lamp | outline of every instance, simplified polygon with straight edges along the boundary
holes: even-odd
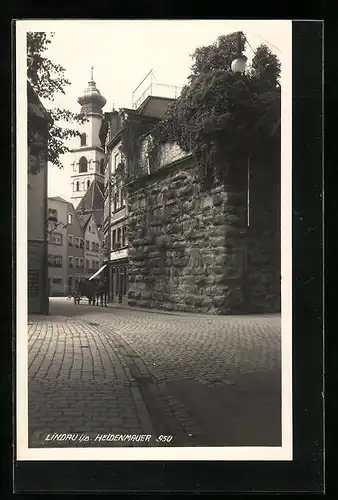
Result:
[[[237,57],[233,60],[231,64],[231,68],[232,72],[236,74],[240,74],[244,73],[246,67],[247,57],[243,55],[243,49],[242,38],[241,34],[238,34],[237,41]]]
[[[231,64],[231,69],[233,73],[238,74],[244,73],[246,66],[247,59],[245,56],[241,55],[240,56],[233,60]]]

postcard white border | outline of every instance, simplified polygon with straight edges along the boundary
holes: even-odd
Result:
[[[51,31],[61,23],[99,23],[111,21],[69,20],[24,20],[16,22],[16,81],[17,141],[16,147],[17,161],[16,217],[17,227],[17,265],[16,280],[17,284],[16,345],[17,378],[16,397],[17,441],[16,456],[17,460],[72,460],[76,461],[99,460],[125,461],[130,460],[146,460],[169,461],[173,460],[204,461],[220,460],[225,461],[241,460],[250,461],[262,460],[267,461],[292,460],[292,287],[292,123],[292,25],[290,20],[284,20],[287,38],[285,48],[279,56],[282,66],[282,113],[281,152],[281,237],[281,270],[282,280],[281,287],[282,307],[281,312],[282,348],[282,447],[200,447],[144,448],[47,448],[28,448],[28,351],[27,332],[28,326],[27,303],[27,125],[26,78],[26,31]]]

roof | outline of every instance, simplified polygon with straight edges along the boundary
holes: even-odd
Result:
[[[127,107],[120,108],[119,113],[121,116],[125,113],[130,116],[134,119],[147,123],[151,125],[155,125],[160,119],[164,112],[157,116],[144,114],[143,113],[148,103],[152,100],[158,100],[170,103],[176,100],[172,98],[163,97],[159,96],[148,96],[139,107],[138,109],[127,108]],[[121,138],[121,134],[125,129],[125,125],[122,124],[121,126],[109,140],[107,146],[108,149],[112,149],[112,148]]]
[[[95,221],[98,227],[101,227],[103,223],[104,213],[103,208],[102,210],[95,212],[92,214]]]
[[[88,223],[92,215],[93,214],[77,214],[81,227],[84,229]]]
[[[82,216],[93,215],[95,222],[99,225],[101,225],[103,218],[104,200],[103,189],[103,183],[99,181],[94,180],[82,198],[76,209],[77,214]],[[83,223],[85,224],[88,222],[89,219]]]
[[[136,111],[137,111],[137,113],[142,115],[143,110],[145,109],[148,103],[152,100],[165,101],[169,104],[176,101],[176,99],[175,98],[171,98],[159,96],[148,95],[144,101],[140,104]]]
[[[59,196],[53,196],[55,197],[50,197],[47,199],[51,200],[63,202],[69,204],[70,202],[66,200]]]

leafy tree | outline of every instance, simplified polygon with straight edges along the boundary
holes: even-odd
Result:
[[[54,33],[48,34],[44,32],[27,32],[27,76],[34,90],[39,97],[54,102],[55,94],[60,93],[65,94],[65,89],[70,85],[70,81],[65,78],[65,69],[60,65],[54,63],[43,55],[50,43]],[[79,136],[80,132],[73,128],[69,128],[61,125],[62,122],[69,124],[76,122],[83,123],[88,120],[84,117],[65,109],[53,108],[47,110],[53,121],[49,124],[48,151],[48,161],[60,168],[64,168],[59,157],[70,151],[64,142],[73,137]]]
[[[188,84],[184,87],[179,97],[170,107],[166,115],[153,130],[156,142],[175,141],[186,151],[195,153],[199,161],[201,175],[206,185],[216,182],[225,182],[227,178],[241,172],[240,165],[244,165],[248,157],[258,159],[275,157],[279,143],[280,117],[280,62],[264,43],[257,50],[251,64],[244,74],[234,74],[230,69],[232,61],[245,50],[246,38],[242,31],[221,37],[212,45],[196,49],[192,55],[194,59]]]

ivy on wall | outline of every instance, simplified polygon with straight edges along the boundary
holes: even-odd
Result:
[[[246,46],[246,37],[241,31],[225,36],[219,37],[215,43],[209,46],[196,49],[193,55],[194,62],[188,84],[184,87],[180,96],[169,108],[166,115],[153,129],[154,142],[158,144],[169,141],[178,143],[183,150],[194,153],[198,159],[200,176],[205,187],[224,182],[240,173],[240,166],[245,164],[249,154],[251,158],[268,160],[276,155],[279,146],[280,130],[280,64],[277,58],[266,45],[262,44],[256,51],[251,64],[244,74],[234,74],[230,69],[231,63]]]
[[[154,126],[154,120],[150,121],[133,115],[129,117],[125,120],[123,125],[121,141],[122,147],[122,152],[127,161],[127,166],[126,179],[132,179],[138,176],[137,166],[139,161],[142,137],[144,134],[148,133],[150,128]]]

